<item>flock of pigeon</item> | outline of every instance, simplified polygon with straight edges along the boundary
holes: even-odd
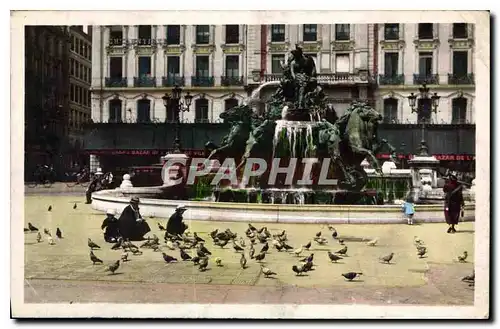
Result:
[[[279,275],[262,263],[270,252],[271,246],[278,252],[286,252],[299,258],[305,251],[309,251],[312,246],[312,240],[298,248],[289,245],[285,229],[280,233],[272,235],[265,226],[258,229],[249,223],[244,237],[232,232],[229,228],[223,231],[216,229],[209,234],[215,248],[225,248],[230,242],[234,251],[241,254],[239,263],[242,270],[247,268],[248,258],[260,264],[261,272],[266,278]],[[178,262],[178,258],[164,252],[164,247],[171,252],[178,250],[180,259],[185,262],[191,262],[202,272],[207,270],[209,265],[209,258],[212,254],[205,245],[206,241],[195,232],[176,235],[166,232],[165,227],[158,223],[158,229],[165,232],[163,245],[156,234],[148,238],[138,246],[129,241],[120,238],[110,249],[115,250],[122,250],[121,258],[105,267],[105,271],[114,275],[120,266],[120,262],[128,262],[130,253],[134,255],[143,255],[142,249],[150,249],[154,252],[161,253],[163,260],[168,264]],[[331,237],[343,247],[334,252],[327,250],[327,256],[331,263],[336,263],[347,255],[348,247],[333,226],[328,225]],[[293,265],[291,269],[297,277],[314,270],[314,253],[310,253],[310,255],[301,259],[298,263]],[[92,264],[103,264],[103,261],[94,254],[94,250],[102,248],[88,237],[89,256]],[[422,240],[415,235],[414,240],[418,258],[423,258],[427,253],[427,248]],[[313,241],[318,245],[324,245],[328,243],[328,239],[320,231],[315,234]],[[364,274],[360,272],[350,271],[341,274],[346,280],[351,281]],[[28,228],[24,228],[25,232],[37,232],[37,242],[43,241],[41,233],[32,223],[28,223]],[[394,252],[378,258],[381,263],[390,264],[394,257]],[[54,246],[55,242],[49,229],[45,228],[43,230],[49,244]],[[475,275],[473,271],[472,275],[467,276],[461,279],[473,287]],[[465,251],[457,257],[458,262],[465,263],[469,254]],[[221,257],[215,257],[213,260],[218,267],[224,266]],[[366,242],[367,246],[373,247],[377,245],[378,238]],[[55,235],[57,239],[62,239],[62,232],[58,226]],[[52,211],[52,206],[49,206],[48,211]],[[78,208],[75,202],[73,209]],[[257,246],[258,242],[262,246]],[[255,251],[260,248],[258,253]]]

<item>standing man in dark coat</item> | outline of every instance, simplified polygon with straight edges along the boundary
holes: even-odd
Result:
[[[450,175],[448,180],[443,189],[445,196],[445,210],[444,208],[445,218],[446,222],[449,226],[447,233],[456,233],[455,225],[458,225],[460,215],[464,206],[464,200],[462,192],[463,187],[458,181],[456,175]]]
[[[139,203],[140,201],[138,197],[132,197],[129,204],[123,211],[119,219],[120,232],[123,238],[132,241],[138,241],[143,240],[145,234],[151,231],[150,227],[142,217],[139,211]]]
[[[176,207],[174,214],[172,214],[168,221],[166,231],[171,234],[177,235],[178,234],[182,235],[188,227],[187,225],[183,223],[183,213],[187,210],[185,206],[184,205],[180,205]]]

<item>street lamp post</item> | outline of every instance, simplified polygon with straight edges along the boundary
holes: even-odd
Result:
[[[419,99],[426,100],[430,100],[431,104],[430,109],[425,108],[427,102],[422,102],[420,105],[417,101],[417,96],[412,92],[408,98],[409,103],[412,113],[416,113],[419,114],[429,110],[432,114],[432,112],[437,113],[437,109],[439,105],[439,101],[440,97],[435,93],[430,97],[429,89],[424,83],[419,89]],[[426,119],[424,116],[421,121],[422,125],[422,138],[420,144],[419,155],[424,156],[428,156],[428,148],[425,139],[425,125]]]
[[[179,134],[180,126],[180,112],[189,112],[193,97],[188,91],[184,96],[184,101],[181,101],[181,97],[182,89],[176,85],[172,90],[172,94],[165,93],[165,94],[162,98],[166,111],[166,117],[165,121],[167,120],[169,109],[173,109],[175,111],[169,111],[175,113],[175,118],[176,125],[175,132],[174,149],[173,153],[181,153],[181,146]]]

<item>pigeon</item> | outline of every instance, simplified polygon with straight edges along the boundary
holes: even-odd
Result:
[[[339,239],[338,241],[340,245],[344,245],[344,240],[343,239]]]
[[[163,258],[166,261],[164,262],[170,263],[175,261],[176,263],[177,261],[177,259],[163,252],[162,254]]]
[[[416,249],[417,247],[417,251],[424,250],[425,252],[427,248],[422,246],[417,246]]]
[[[210,237],[211,235],[212,239],[215,239],[218,232],[218,229],[213,230],[215,231],[210,232]]]
[[[193,258],[182,249],[180,249],[180,255],[182,260],[185,261],[190,260]]]
[[[241,256],[240,261],[240,265],[242,269],[245,269],[246,268],[247,260],[245,257],[244,253],[242,253]]]
[[[304,248],[307,250],[309,250],[309,249],[311,246],[311,241],[309,241],[305,246],[304,244]]]
[[[337,238],[338,234],[338,232],[334,229],[336,228],[333,228],[332,236],[335,240]]]
[[[39,231],[38,228],[37,228],[30,223],[28,223],[28,229],[32,232],[36,232],[34,231],[38,232]]]
[[[47,242],[48,240],[48,244],[51,245],[55,245],[54,238],[53,240],[52,236],[49,236]]]
[[[263,265],[261,265],[261,270],[265,277],[268,278],[268,277],[273,275],[277,275],[278,274],[272,271],[268,268]]]
[[[150,247],[154,244],[150,238],[149,236],[146,241],[139,246],[141,248],[145,248]]]
[[[57,226],[56,233],[57,238],[62,239],[62,233],[61,231]]]
[[[473,271],[471,275],[466,276],[462,278],[462,281],[470,281],[474,282],[475,280],[475,271]]]
[[[464,263],[465,263],[468,256],[468,252],[466,251],[465,252],[464,250],[463,255],[460,255],[457,257],[459,262]]]
[[[157,224],[160,231],[165,231],[166,230],[164,226],[163,226],[158,222]]]
[[[205,247],[203,243],[201,243],[200,246],[199,250],[203,252],[205,254],[212,255],[212,253]]]
[[[244,241],[243,237],[240,237],[239,245],[244,248],[246,247],[245,240]]]
[[[132,247],[128,249],[131,251],[133,255],[142,255],[142,251],[141,251],[137,248],[136,247]]]
[[[47,209],[49,213],[52,209],[52,205],[49,205],[48,209]]]
[[[314,257],[314,253],[311,253],[311,255],[302,259],[301,262],[312,262]]]
[[[303,271],[306,272],[311,271],[313,266],[313,262],[312,261],[310,262],[306,262],[302,267]]]
[[[155,235],[157,234],[153,234],[152,243],[155,244],[159,244],[159,238]],[[149,236],[148,239],[149,241]]]
[[[255,250],[253,246],[253,245],[250,246],[249,255],[250,259],[253,259],[254,258]]]
[[[284,249],[284,248],[282,244],[276,244],[275,247],[278,251],[278,252],[282,252],[280,251]]]
[[[329,225],[327,226],[330,231],[335,231],[335,228],[331,225]]]
[[[264,259],[266,254],[262,252],[255,256],[255,259],[260,262],[261,261]]]
[[[351,281],[358,276],[362,275],[364,273],[356,272],[350,272],[346,273],[343,273],[342,276],[346,278],[349,281]]]
[[[200,260],[200,257],[196,256],[191,259],[191,261],[195,264],[193,265],[198,265]]]
[[[200,259],[199,266],[199,270],[201,271],[205,271],[207,269],[208,263],[208,257],[204,257]]]
[[[301,266],[294,265],[293,264],[292,269],[296,274],[297,276],[302,274],[303,272],[303,267]]]
[[[167,249],[168,248],[171,250],[175,250],[175,247],[173,242],[169,240],[166,242]]]
[[[347,254],[347,250],[348,250],[347,246],[343,246],[345,247],[341,249],[336,252],[337,253],[342,255],[346,255]]]
[[[39,231],[37,234],[37,241],[38,243],[42,241],[42,237]]]
[[[286,251],[287,249],[287,251],[290,250],[294,249],[293,247],[283,242],[282,244]]]
[[[418,249],[417,254],[420,257],[418,258],[423,258],[423,257],[426,253],[426,248],[420,248],[422,249]]]
[[[120,248],[121,248],[122,244],[122,240],[123,242],[122,238],[119,238],[115,244],[111,247],[112,250],[116,250]]]
[[[100,249],[100,246],[99,246],[93,242],[89,237],[88,239],[88,246],[89,246],[91,250],[96,249]]]
[[[24,228],[24,232],[28,232],[30,230],[28,228]]]
[[[205,257],[206,256],[205,253],[204,254],[201,250],[197,250],[197,256],[201,258]]]
[[[128,252],[124,252],[123,254],[122,252],[121,259],[124,263],[125,262],[128,261],[128,256],[129,256]]]
[[[118,269],[120,264],[120,260],[117,260],[117,261],[107,267],[105,270],[107,273],[108,271],[111,272],[113,274],[115,274],[116,270]]]
[[[301,247],[293,251],[293,252],[296,256],[300,256],[301,252],[302,254],[303,249],[302,245]]]
[[[323,237],[318,237],[320,238],[316,238],[314,239],[316,243],[321,244],[319,245],[323,245],[327,243],[328,243],[327,239]]]
[[[222,267],[223,266],[222,263],[222,259],[220,257],[216,257],[215,260],[215,262],[218,267]]]
[[[73,209],[77,209],[77,205],[78,204],[74,203]]]
[[[317,237],[315,238],[319,238],[321,236],[322,232],[320,231],[318,232],[317,232],[315,236]]]
[[[343,259],[343,258],[334,254],[329,251],[328,250],[328,255],[330,260],[333,262],[337,263],[338,260]]]
[[[51,236],[51,235],[50,231],[46,228],[44,228],[44,234],[48,235],[46,236]]]
[[[378,238],[376,238],[372,240],[367,242],[367,245],[370,246],[375,246],[377,244],[378,240]]]
[[[199,237],[195,231],[193,234],[193,238],[194,238],[196,242],[205,242],[205,240]]]
[[[237,252],[245,250],[237,244],[236,241],[233,240],[233,247],[236,252]]]
[[[391,252],[391,253],[385,256],[379,258],[379,260],[380,260],[385,263],[389,264],[392,259],[394,255],[395,254]]]
[[[266,243],[262,248],[260,252],[261,253],[265,253],[269,250],[269,246],[267,242]]]
[[[257,231],[257,230],[252,224],[248,223],[248,228],[252,231]]]
[[[256,244],[255,239],[255,237],[249,237],[251,244],[254,245]]]
[[[93,263],[94,266],[97,262],[98,263],[102,264],[104,262],[97,257],[95,255],[91,249],[90,254],[90,258]]]
[[[228,244],[229,240],[216,240],[215,239],[214,244],[221,247],[222,248]]]
[[[257,230],[257,233],[261,234],[266,228],[267,227],[262,227],[261,229]]]
[[[424,243],[421,239],[416,236],[414,236],[414,244],[417,245],[423,245]]]
[[[152,247],[150,248],[154,251],[152,252],[156,252],[161,251],[160,246],[158,244],[154,244],[150,246]]]
[[[259,241],[259,242],[263,244],[267,242],[267,237],[260,235],[257,236],[257,237]]]

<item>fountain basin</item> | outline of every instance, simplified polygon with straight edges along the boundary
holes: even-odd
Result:
[[[141,197],[140,210],[144,217],[150,216],[168,219],[174,211],[175,207],[181,202],[189,209],[184,215],[185,220],[228,221],[253,222],[313,223],[350,224],[401,224],[406,223],[400,205],[303,205],[281,204],[234,203],[226,202],[222,203],[206,201],[168,200],[153,197],[154,193],[162,190],[161,186],[151,188],[132,188],[124,190],[120,189],[99,191],[92,194],[92,205],[93,209],[104,212],[109,209],[114,209],[119,213],[128,205],[131,197],[136,196]],[[433,204],[431,205],[416,205],[415,222],[444,222],[443,204]],[[466,203],[463,221],[475,221],[475,203]]]

